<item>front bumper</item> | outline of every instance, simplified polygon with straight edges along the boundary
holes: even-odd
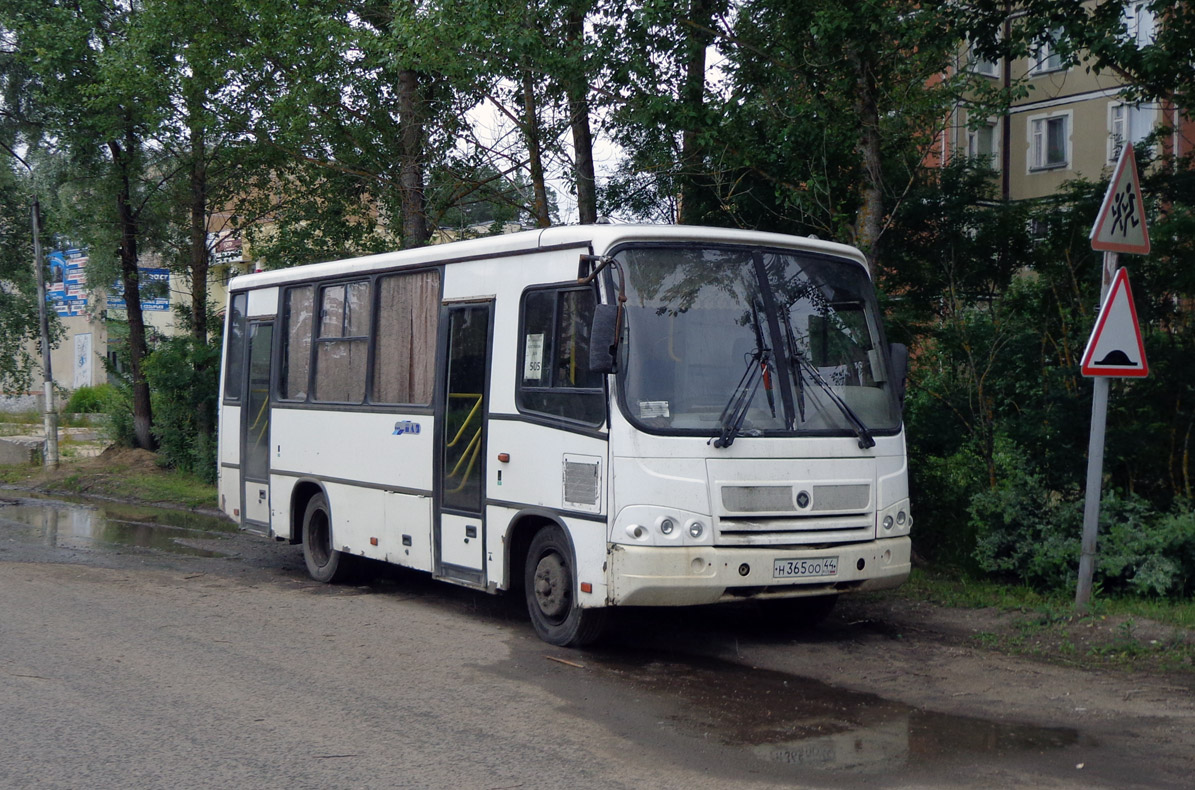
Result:
[[[651,606],[696,605],[756,597],[795,597],[892,588],[904,583],[910,572],[911,541],[907,536],[856,544],[848,544],[816,549],[805,547],[655,547],[614,544],[610,546],[608,606]],[[838,557],[837,571],[834,575],[794,579],[773,579],[773,562],[777,559],[817,560]]]

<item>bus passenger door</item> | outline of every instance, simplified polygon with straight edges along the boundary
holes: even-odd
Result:
[[[492,301],[445,305],[440,321],[446,337],[443,363],[440,367],[442,400],[437,404],[438,446],[438,466],[436,484],[438,507],[435,547],[436,555],[436,575],[471,585],[483,586],[486,582],[484,521],[486,420],[489,408],[485,398],[489,378]]]
[[[246,394],[242,411],[241,443],[242,497],[242,527],[256,531],[268,532],[270,521],[269,478],[270,416],[270,393],[273,322],[250,322],[248,331],[247,370]]]

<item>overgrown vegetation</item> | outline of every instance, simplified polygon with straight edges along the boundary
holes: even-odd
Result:
[[[1099,294],[1099,258],[1086,239],[1105,185],[1075,181],[1063,193],[1034,205],[1001,203],[983,171],[966,162],[952,165],[904,206],[900,219],[922,232],[899,236],[891,251],[901,263],[885,281],[896,332],[915,348],[906,412],[918,523],[913,536],[920,552],[938,561],[1047,592],[1073,589],[1078,565],[1092,386],[1078,371]],[[1192,222],[1195,198],[1187,162],[1144,161],[1155,253],[1121,260],[1131,271],[1151,369],[1148,380],[1114,383],[1109,416],[1097,581],[1105,592],[1183,599],[1195,592],[1195,516],[1191,500],[1190,438],[1195,420],[1195,327],[1189,317],[1191,249],[1185,230]]]

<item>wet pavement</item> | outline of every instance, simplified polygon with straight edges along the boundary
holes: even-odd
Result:
[[[1096,741],[1069,727],[1043,727],[935,712],[874,695],[835,687],[817,680],[713,658],[689,655],[669,660],[650,653],[602,652],[589,656],[589,668],[653,695],[670,709],[665,716],[666,725],[691,738],[711,739],[772,765],[797,769],[876,775],[911,769],[926,769],[946,761],[974,761],[1056,751],[1077,745],[1096,746]]]
[[[79,548],[114,551],[143,549],[196,557],[228,556],[217,549],[192,545],[195,540],[209,541],[237,533],[237,527],[226,519],[184,511],[116,504],[88,504],[0,496],[0,524],[9,540],[28,541],[52,548]]]
[[[702,614],[672,616],[661,629],[662,615],[639,613],[622,621],[609,645],[586,652],[557,651],[525,636],[529,629],[513,596],[496,598],[434,582],[424,575],[383,569],[371,586],[347,589],[314,585],[304,578],[294,548],[238,531],[233,523],[213,515],[111,503],[65,502],[0,492],[0,561],[75,562],[111,567],[112,557],[167,558],[205,568],[212,561],[235,561],[243,572],[268,568],[273,581],[295,582],[313,593],[387,596],[453,617],[515,637],[513,657],[489,673],[505,682],[528,682],[527,665],[553,654],[554,672],[539,673],[534,682],[558,697],[572,714],[672,758],[679,754],[706,775],[747,776],[782,782],[819,777],[818,784],[836,786],[902,786],[902,782],[935,776],[933,784],[970,786],[965,778],[981,765],[990,777],[1004,771],[1048,775],[1055,781],[1083,767],[1084,755],[1101,753],[1101,735],[1074,727],[1042,726],[975,715],[948,713],[803,676],[718,657],[717,651],[691,647]],[[1093,786],[1134,786],[1138,769],[1126,762],[1101,779],[1089,771]],[[723,608],[713,627],[726,631],[738,615]],[[761,631],[745,620],[742,633],[748,640]],[[1175,786],[1157,776],[1143,786]],[[669,627],[683,635],[670,646]]]

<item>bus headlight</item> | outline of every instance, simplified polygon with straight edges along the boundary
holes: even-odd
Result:
[[[694,539],[699,539],[704,535],[705,527],[701,521],[695,519],[688,522],[687,528],[689,536]]]
[[[878,515],[878,537],[883,538],[900,536],[909,534],[913,521],[910,511],[908,499],[903,499],[892,505],[881,510]]]
[[[675,521],[669,517],[664,517],[659,520],[658,525],[659,530],[663,535],[668,536],[672,535],[675,529],[676,525]]]

